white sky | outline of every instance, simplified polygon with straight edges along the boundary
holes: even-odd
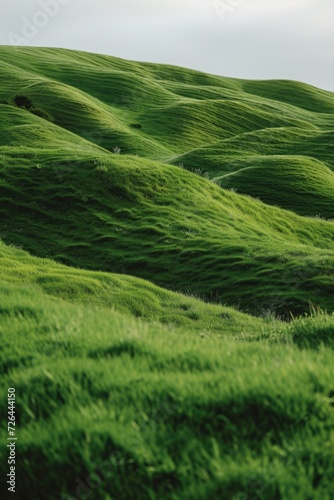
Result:
[[[15,43],[25,45],[63,47],[101,53],[141,61],[149,61],[179,65],[221,75],[253,79],[267,79],[276,78],[299,80],[334,92],[334,0],[9,0],[0,5],[0,44],[8,45]]]

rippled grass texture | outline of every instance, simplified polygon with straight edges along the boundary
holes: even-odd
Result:
[[[0,309],[1,435],[6,436],[7,388],[16,388],[17,448],[17,499],[22,500],[232,499],[332,500],[333,496],[334,444],[334,299],[334,199],[333,162],[334,94],[301,83],[284,81],[250,81],[219,77],[165,65],[141,63],[68,50],[0,46]],[[39,116],[10,104],[16,96],[27,96]],[[0,449],[0,477],[7,477],[7,452],[4,445]],[[9,497],[5,481],[0,483],[0,498]],[[51,115],[54,124],[42,118]]]
[[[219,336],[149,324],[104,308],[73,305],[47,296],[35,287],[22,287],[1,283],[1,363],[2,379],[1,414],[6,412],[6,387],[16,387],[17,399],[19,479],[16,492],[20,499],[117,498],[238,498],[242,494],[248,498],[331,498],[334,460],[333,446],[334,432],[333,396],[334,392],[333,344],[334,318],[324,315],[298,321],[288,326],[270,323],[247,336],[236,334]],[[6,472],[5,460],[1,461],[1,474]],[[2,446],[1,453],[3,459],[6,451]]]
[[[182,68],[124,61],[120,59],[63,50],[0,47],[0,67],[2,75],[0,97],[10,99],[15,95],[27,95],[33,104],[54,117],[54,125],[21,109],[1,104],[0,149],[0,234],[5,243],[16,245],[39,257],[48,257],[68,265],[94,270],[126,274],[152,281],[159,286],[224,304],[258,316],[269,310],[286,319],[309,311],[311,305],[333,312],[333,200],[333,94],[306,85],[289,82],[250,82],[207,75]]]

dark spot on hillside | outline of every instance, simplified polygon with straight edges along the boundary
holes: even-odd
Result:
[[[329,406],[334,406],[334,390],[330,391],[328,394],[328,398],[331,400],[329,404],[331,405]]]
[[[12,358],[6,359],[3,363],[1,367],[1,373],[5,375],[9,374],[12,370],[19,368],[21,369],[24,367],[29,367],[33,365],[35,361],[36,361],[34,356],[32,355],[24,355],[20,356],[15,357],[17,358]]]
[[[187,317],[192,320],[197,321],[201,318],[200,317],[199,314],[195,312],[191,312],[190,314],[187,314]]]
[[[111,358],[120,356],[125,355],[129,355],[132,359],[137,355],[141,355],[142,353],[141,349],[137,346],[129,342],[125,342],[121,344],[99,349],[92,351],[88,354],[89,357],[94,359],[99,358],[106,358],[111,357]]]
[[[41,118],[53,123],[54,119],[52,115],[45,110],[40,108],[36,108],[33,103],[29,96],[22,95],[17,95],[12,98],[5,98],[0,100],[0,104],[5,104],[11,106],[16,107],[29,112]]]
[[[26,96],[22,95],[16,95],[14,98],[14,102],[16,106],[23,108],[30,109],[33,105],[33,104],[30,98]]]
[[[37,313],[35,309],[28,307],[21,306],[9,307],[0,306],[0,316],[7,316],[22,317],[27,318],[38,319],[39,318],[39,314]]]

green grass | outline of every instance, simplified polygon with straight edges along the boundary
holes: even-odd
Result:
[[[248,157],[241,159],[226,161],[226,165],[231,172],[215,178],[219,183],[221,187],[232,187],[239,193],[244,193],[256,197],[269,204],[283,207],[305,216],[317,216],[329,219],[334,219],[333,199],[334,195],[334,173],[320,161],[306,156],[273,156]],[[274,185],[280,186],[280,190],[273,189]]]
[[[246,335],[251,333],[255,333],[265,325],[265,321],[244,314],[233,309],[214,304],[206,303],[194,297],[174,293],[156,286],[149,282],[127,275],[93,272],[67,267],[50,260],[33,257],[21,250],[9,247],[0,242],[0,281],[5,283],[29,285],[43,293],[70,303],[80,303],[89,306],[100,306],[136,317],[166,325],[170,328],[176,327],[197,332],[203,335],[216,335],[220,336],[232,334]]]
[[[333,219],[333,184],[334,180],[333,143],[333,131],[304,130],[294,127],[280,127],[244,134],[195,149],[184,154],[171,158],[170,163],[177,165],[181,164],[185,169],[204,174],[225,189],[233,189],[240,193],[258,197],[262,201],[271,205],[276,205],[302,215],[311,216],[319,215],[328,219]]]
[[[6,413],[6,387],[16,387],[19,447],[18,457],[20,474],[17,489],[18,498],[83,498],[77,485],[92,484],[93,499],[123,498],[158,498],[236,498],[242,493],[253,498],[331,498],[332,484],[334,423],[333,404],[333,352],[320,346],[311,349],[299,348],[300,327],[289,327],[285,332],[268,324],[260,338],[246,339],[238,335],[221,338],[146,324],[106,309],[69,304],[47,297],[36,289],[1,284],[1,359],[2,381],[1,414]],[[324,321],[333,334],[334,318],[321,317],[303,321],[302,329],[323,328]],[[1,473],[5,474],[6,464],[1,460]],[[1,453],[4,459],[6,451],[2,448]],[[93,474],[100,470],[98,479]]]
[[[247,81],[209,75],[182,68],[129,61],[70,50],[0,47],[0,327],[1,415],[6,415],[7,387],[17,388],[17,498],[22,499],[221,499],[333,499],[334,435],[333,388],[334,278],[334,94],[298,82],[280,81]],[[16,95],[28,96],[34,107],[54,119],[53,123],[11,104]],[[6,447],[0,447],[2,478],[7,474]],[[1,482],[0,495],[7,499],[7,486]],[[2,435],[7,436],[6,422],[1,418]]]
[[[53,258],[66,264],[93,270],[130,274],[153,282],[158,285],[177,291],[190,293],[231,306],[240,306],[244,311],[258,315],[271,302],[277,302],[277,314],[286,315],[308,312],[310,302],[329,311],[334,311],[331,296],[333,285],[332,279],[324,280],[323,274],[332,273],[334,264],[334,225],[330,222],[304,218],[222,189],[208,180],[179,168],[125,155],[90,154],[78,151],[53,149],[31,151],[4,147],[0,166],[3,181],[0,187],[3,203],[0,208],[3,219],[0,229],[4,242],[21,246],[37,256]],[[11,223],[6,222],[9,212]]]

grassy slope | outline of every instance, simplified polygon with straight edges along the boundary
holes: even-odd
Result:
[[[161,286],[180,291],[187,291],[231,305],[240,304],[243,309],[258,314],[273,300],[280,315],[309,311],[309,301],[328,310],[333,310],[330,294],[333,287],[332,279],[323,279],[323,274],[332,272],[334,261],[333,243],[334,227],[332,223],[298,217],[292,213],[273,208],[254,200],[225,191],[207,180],[178,168],[124,155],[108,155],[95,151],[90,154],[52,148],[49,141],[46,149],[41,142],[38,149],[21,151],[5,148],[0,165],[2,176],[1,192],[3,203],[0,208],[3,219],[1,230],[5,242],[18,245],[41,257],[51,257],[68,264],[95,270],[126,273],[150,280]],[[9,212],[11,223],[5,221]],[[32,122],[39,120],[33,116]]]
[[[333,203],[334,191],[334,173],[320,161],[306,156],[276,156],[272,155],[246,158],[227,161],[230,172],[216,178],[220,186],[234,189],[240,193],[246,193],[254,197],[258,197],[264,202],[292,210],[301,215],[308,216],[317,216],[329,219],[334,219],[334,207]],[[273,189],[279,185],[281,190]]]
[[[0,413],[5,412],[7,386],[16,386],[20,439],[19,498],[84,498],[83,489],[103,461],[102,484],[96,489],[92,477],[92,499],[140,498],[297,498],[331,499],[333,480],[333,317],[325,315],[293,321],[288,327],[268,317],[266,321],[160,288],[154,284],[239,306],[256,315],[273,312],[285,315],[309,311],[309,302],[333,312],[334,223],[296,215],[332,218],[334,95],[296,82],[251,82],[217,77],[175,67],[130,62],[103,56],[61,50],[0,47],[0,98],[25,93],[55,117],[55,125],[21,110],[0,104],[0,317],[0,359],[4,382]],[[199,175],[206,172],[224,187],[239,189],[237,194],[223,189]],[[46,256],[73,266],[69,267],[41,257]],[[238,192],[262,198],[266,205]],[[122,155],[109,154],[119,145]],[[5,244],[20,246],[32,255]]]
[[[333,141],[333,134],[334,124],[331,130],[322,131],[304,130],[294,127],[285,127],[262,130],[257,133],[247,133],[192,150],[186,153],[172,158],[170,162],[176,165],[182,164],[185,169],[207,175],[224,188],[234,189],[241,193],[258,197],[266,203],[280,206],[300,214],[310,216],[320,215],[325,218],[333,218],[333,190],[334,182]],[[251,181],[245,177],[245,171],[250,168],[252,177]],[[299,198],[302,190],[303,201]],[[296,169],[296,159],[298,164]]]
[[[156,498],[238,498],[241,494],[254,498],[330,499],[332,490],[334,422],[333,406],[333,355],[331,350],[312,344],[313,350],[304,349],[300,339],[317,339],[320,333],[328,346],[333,345],[334,319],[325,316],[298,322],[285,332],[277,332],[270,326],[265,334],[250,342],[237,336],[221,339],[145,324],[107,310],[70,305],[47,297],[35,289],[2,284],[0,288],[1,300],[0,350],[2,375],[1,414],[6,412],[6,386],[15,386],[17,393],[20,480],[16,484],[19,499],[85,498],[88,491],[94,499],[132,499],[135,491],[137,499]],[[1,475],[6,473],[5,448],[1,447]]]
[[[149,282],[130,276],[88,271],[67,267],[50,260],[33,257],[25,252],[7,246],[0,242],[0,281],[5,283],[30,285],[44,293],[68,302],[80,303],[90,306],[99,306],[154,322],[166,324],[171,328],[177,327],[186,329],[206,335],[214,334],[219,335],[228,335],[235,334],[244,335],[256,332],[266,325],[264,321],[241,313],[233,309],[203,302],[196,298],[175,293],[162,289]]]

